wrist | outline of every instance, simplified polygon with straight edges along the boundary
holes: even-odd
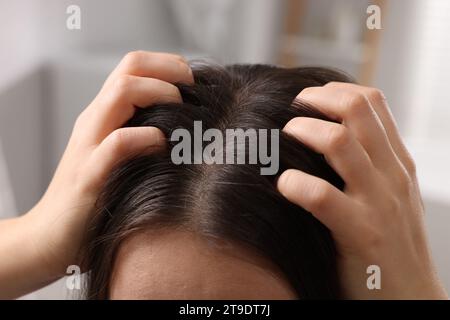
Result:
[[[42,278],[49,282],[56,280],[65,274],[65,267],[61,257],[57,256],[57,243],[53,241],[51,235],[54,227],[45,219],[45,215],[48,214],[48,210],[40,202],[34,207],[28,213],[20,217],[23,230],[27,230],[26,236],[29,249],[29,254],[32,259],[32,263],[42,277]]]
[[[36,206],[26,215],[23,218],[30,227],[35,239],[35,247],[41,262],[48,271],[47,276],[54,278],[59,278],[66,275],[67,268],[71,265],[80,265],[84,245],[88,226],[90,222],[89,218],[90,214],[93,209],[96,198],[95,194],[86,193],[81,193],[73,189],[65,188],[66,194],[56,195],[54,192],[46,194]]]
[[[48,284],[57,279],[55,271],[49,267],[47,260],[43,257],[40,236],[35,233],[35,229],[32,224],[27,213],[27,215],[11,219],[0,221],[0,255],[2,258],[0,261],[0,299],[14,299],[40,288]]]

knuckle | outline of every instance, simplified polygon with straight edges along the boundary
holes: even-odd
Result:
[[[388,198],[386,202],[387,208],[387,212],[388,212],[390,217],[394,216],[397,217],[401,214],[401,201],[396,197],[392,196]]]
[[[340,150],[349,144],[351,140],[351,136],[349,130],[345,127],[342,125],[334,125],[329,129],[328,136],[328,141],[327,148],[331,151],[336,151]]]
[[[131,72],[138,69],[141,63],[142,58],[145,52],[138,50],[137,51],[133,51],[129,52],[125,55],[123,59],[123,63],[125,66],[125,68]]]
[[[147,78],[149,88],[153,88],[154,95],[154,99],[151,103],[168,102],[173,102],[178,103],[182,101],[182,97],[179,88],[174,85],[170,83],[164,82],[158,79],[153,79]]]
[[[363,229],[364,231],[364,236],[362,240],[362,247],[367,249],[369,251],[366,253],[370,256],[373,256],[373,254],[378,252],[381,247],[383,246],[385,239],[385,238],[382,232],[378,229],[376,224],[372,225],[370,225],[366,224]]]
[[[376,88],[369,88],[367,92],[367,95],[369,99],[370,100],[378,102],[381,102],[385,100],[386,99],[384,93],[380,89]]]
[[[115,89],[119,97],[123,96],[129,92],[133,82],[133,77],[129,75],[125,74],[121,75],[119,75],[115,81]]]
[[[415,162],[411,155],[409,153],[406,155],[406,159],[404,161],[404,165],[406,169],[412,176],[416,176],[417,171],[417,167]]]
[[[75,121],[74,127],[75,129],[81,127],[86,120],[88,116],[86,110],[83,110],[78,116]]]
[[[398,187],[402,193],[409,193],[412,182],[412,180],[407,170],[402,168],[402,170],[398,170],[400,171],[396,174],[395,179],[397,182]]]
[[[111,133],[110,138],[109,136],[110,141],[111,151],[113,155],[113,156],[117,156],[122,155],[126,153],[128,149],[127,136],[126,131],[119,129],[117,129]]]
[[[342,83],[341,82],[333,81],[329,81],[331,82],[327,82],[325,85],[325,87],[336,87],[342,85]]]
[[[348,115],[356,116],[368,113],[369,112],[371,107],[369,102],[367,98],[364,94],[358,93],[353,93],[349,94],[345,94],[343,100],[344,107],[343,105],[344,112]]]
[[[410,176],[416,177],[417,173],[417,168],[416,163],[412,160],[406,164],[406,167],[409,172],[412,175]]]
[[[313,186],[312,186],[310,190],[311,194],[310,199],[310,203],[309,208],[310,206],[311,211],[320,211],[329,201],[330,197],[332,193],[332,188],[326,183],[318,183]]]

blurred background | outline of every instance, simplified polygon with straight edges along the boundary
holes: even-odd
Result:
[[[386,95],[407,145],[415,158],[427,212],[426,218],[434,256],[442,279],[450,291],[450,144],[450,58],[450,1],[441,0],[219,0],[35,0],[0,0],[0,175],[0,218],[17,215],[28,211],[44,192],[66,144],[76,117],[94,97],[107,75],[126,52],[137,49],[176,52],[191,58],[210,58],[222,63],[270,63],[288,66],[309,65],[332,66],[350,73],[363,84],[381,88]],[[77,295],[67,290],[63,279],[54,284],[25,297],[31,299],[72,298]],[[368,30],[366,23],[370,15],[367,11],[368,5],[377,5],[381,10],[381,30]],[[70,5],[77,5],[81,11],[81,29],[69,30],[66,23],[71,14],[66,11]]]

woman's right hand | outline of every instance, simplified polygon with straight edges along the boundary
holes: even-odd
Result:
[[[22,217],[0,222],[0,287],[0,298],[14,298],[38,288],[64,275],[69,265],[80,265],[80,259],[85,242],[85,234],[95,212],[94,207],[98,194],[115,165],[124,160],[135,155],[154,152],[166,145],[166,140],[162,132],[154,127],[122,127],[133,115],[136,108],[143,108],[159,103],[181,102],[181,95],[175,83],[194,83],[192,72],[186,61],[178,55],[138,51],[127,54],[108,78],[97,96],[77,119],[69,142],[52,180],[45,194],[35,207]]]
[[[322,155],[347,184],[342,192],[324,180],[294,169],[284,171],[278,180],[278,189],[290,201],[306,209],[330,229],[337,246],[339,274],[344,298],[353,299],[379,298],[386,299],[449,299],[436,273],[427,240],[424,224],[424,209],[416,176],[415,165],[402,141],[383,94],[379,90],[346,83],[330,83],[322,87],[307,88],[298,95],[297,99],[312,105],[339,123],[301,117],[292,119],[283,130]],[[370,289],[366,282],[369,276],[367,269],[373,265],[380,268],[381,289]]]
[[[124,160],[137,154],[150,153],[165,146],[166,140],[162,132],[154,127],[122,127],[135,113],[136,108],[144,108],[159,103],[182,103],[179,89],[173,84],[180,83],[192,84],[194,80],[190,66],[184,58],[174,54],[137,51],[128,53],[108,77],[99,93],[87,108],[81,113],[76,122],[66,150],[47,191],[37,207],[39,213],[32,212],[38,226],[52,226],[44,232],[43,243],[51,243],[46,253],[51,264],[56,266],[59,272],[63,271],[71,264],[79,264],[80,251],[83,246],[84,234],[93,214],[93,206],[99,192],[115,165]]]

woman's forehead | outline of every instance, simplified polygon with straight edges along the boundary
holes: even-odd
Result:
[[[252,252],[245,248],[231,244],[212,244],[203,237],[191,232],[164,229],[164,230],[137,233],[124,241],[120,247],[116,258],[110,283],[110,298],[115,299],[287,299],[297,297],[289,284],[269,261]]]

